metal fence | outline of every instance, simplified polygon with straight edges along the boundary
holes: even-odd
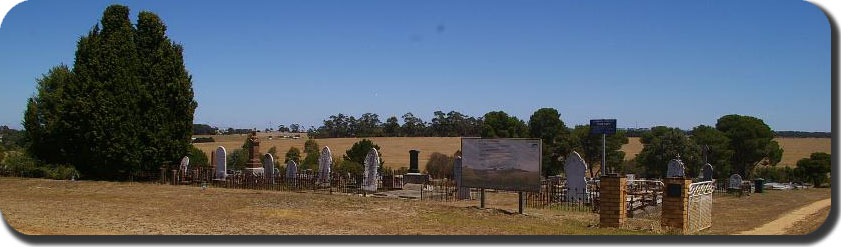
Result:
[[[565,185],[565,179],[546,179],[541,182],[541,190],[538,192],[525,192],[525,206],[531,208],[549,208],[575,211],[598,212],[599,198],[599,187],[597,182],[587,182],[587,189],[571,190]]]

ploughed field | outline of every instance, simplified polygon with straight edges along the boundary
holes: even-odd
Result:
[[[323,194],[210,188],[204,191],[200,187],[93,181],[65,181],[0,177],[0,212],[11,227],[25,234],[48,235],[136,235],[159,234],[243,234],[293,235],[312,234],[351,235],[383,235],[520,234],[651,234],[644,230],[597,228],[598,215],[592,213],[529,209],[526,216],[507,212],[516,202],[516,198],[499,192],[489,196],[488,205],[504,209],[477,209],[477,200],[456,203],[365,197],[354,195]]]
[[[403,167],[408,167],[409,161],[409,150],[415,149],[420,150],[419,159],[420,168],[423,169],[432,152],[436,152],[451,155],[460,149],[460,137],[373,137],[369,139],[381,147],[380,151],[386,167],[398,168]],[[807,158],[812,152],[822,152],[831,153],[831,138],[775,138],[785,150],[780,165],[795,166],[798,159]],[[261,140],[261,152],[265,152],[272,147],[276,147],[278,155],[282,157],[293,146],[302,150],[307,137],[302,133],[300,139],[280,138],[281,133],[258,133]],[[246,135],[212,135],[216,142],[212,143],[197,143],[193,145],[209,154],[219,146],[224,146],[230,152],[241,147],[247,137]],[[353,144],[363,138],[328,138],[324,139],[315,139],[320,146],[328,146],[336,157],[340,158]],[[631,137],[628,144],[623,145],[622,149],[626,154],[626,159],[631,159],[643,149],[642,145],[637,137]],[[270,141],[267,136],[273,136]],[[195,136],[199,137],[209,137],[207,136]]]

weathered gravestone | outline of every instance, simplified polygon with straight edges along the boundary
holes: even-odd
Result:
[[[285,178],[286,177],[288,179],[295,179],[297,176],[297,172],[298,166],[296,162],[292,160],[290,160],[287,162]]]
[[[460,200],[470,199],[470,192],[469,188],[462,186],[462,157],[457,155],[454,159],[453,168],[454,179],[456,183],[457,187],[457,199]]]
[[[185,156],[181,159],[181,160],[179,168],[182,174],[186,174],[189,168],[189,157]]]
[[[742,181],[742,177],[738,174],[732,174],[729,179],[728,188],[734,190],[739,190],[741,189]]]
[[[711,164],[707,163],[708,164],[703,165],[701,171],[702,179],[700,180],[705,181],[712,181],[713,179],[713,168]]]
[[[364,163],[365,169],[363,179],[362,189],[367,192],[376,192],[378,185],[378,167],[380,162],[378,153],[376,149],[372,148],[368,153],[365,159]]]
[[[274,163],[274,159],[272,155],[268,153],[264,154],[263,163],[264,174],[267,179],[268,182],[273,183],[274,181],[275,174]]]
[[[215,160],[216,164],[214,164],[216,168],[215,175],[215,179],[220,180],[222,180],[226,179],[227,175],[226,159],[227,157],[225,148],[221,146],[220,146],[216,149],[215,154]]]
[[[319,168],[318,183],[322,185],[328,184],[329,186],[330,180],[331,168],[333,163],[332,154],[329,148],[326,145],[322,150],[319,159]]]
[[[567,158],[564,165],[564,171],[566,175],[566,189],[567,187],[566,198],[567,201],[577,201],[586,200],[588,192],[586,180],[586,174],[587,166],[586,162],[582,159],[578,153],[573,151]]]
[[[681,160],[679,158],[677,159],[673,159],[668,163],[666,177],[684,177],[685,175],[685,167]]]

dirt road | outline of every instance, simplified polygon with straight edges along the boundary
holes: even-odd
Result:
[[[741,232],[736,235],[781,235],[786,234],[787,230],[798,222],[805,219],[811,215],[818,213],[821,210],[831,206],[831,198],[829,199],[824,199],[810,204],[787,213],[773,221],[751,230]]]

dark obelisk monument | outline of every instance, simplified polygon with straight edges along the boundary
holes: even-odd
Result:
[[[417,150],[410,150],[410,162],[409,166],[408,173],[403,176],[404,183],[419,184],[423,184],[429,181],[429,176],[426,174],[421,174],[419,170],[418,159],[418,154],[421,152]]]
[[[252,131],[249,135],[247,142],[249,147],[248,150],[248,159],[245,170],[245,174],[254,175],[258,175],[262,176],[264,173],[264,169],[260,157],[260,140],[258,139],[256,131]]]

